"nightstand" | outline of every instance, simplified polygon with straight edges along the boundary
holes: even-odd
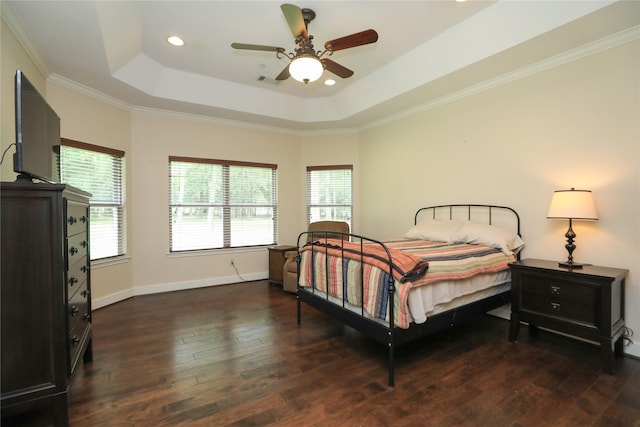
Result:
[[[279,245],[279,246],[268,247],[269,255],[269,282],[281,285],[282,287],[283,281],[283,269],[285,261],[284,253],[288,251],[293,251],[297,250],[297,246],[285,245]]]
[[[558,262],[535,259],[526,259],[511,264],[511,315],[509,341],[516,341],[519,327],[521,321],[529,323],[530,331],[535,333],[538,326],[595,342],[600,344],[604,372],[614,374],[616,355],[622,355],[623,345],[624,313],[624,294],[625,278],[629,270],[594,266],[585,266],[581,269],[570,270],[558,266]]]

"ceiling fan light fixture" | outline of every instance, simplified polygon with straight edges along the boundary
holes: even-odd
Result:
[[[320,78],[324,70],[323,66],[319,59],[314,55],[300,55],[292,60],[289,66],[289,74],[296,80],[306,84],[315,81]]]

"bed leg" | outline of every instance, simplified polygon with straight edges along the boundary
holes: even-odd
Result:
[[[390,342],[388,345],[389,347],[389,356],[388,377],[388,383],[390,387],[394,387],[394,371],[395,367],[394,352],[394,348],[393,343]]]

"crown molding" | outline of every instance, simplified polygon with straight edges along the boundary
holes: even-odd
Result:
[[[49,77],[48,81],[52,83],[95,100],[130,112],[159,117],[171,118],[195,122],[219,125],[273,133],[284,134],[299,136],[324,135],[356,134],[359,130],[350,128],[344,129],[313,130],[315,131],[296,130],[284,127],[262,125],[246,121],[224,119],[212,116],[201,115],[171,110],[166,110],[144,107],[133,105],[84,85],[83,85],[59,75],[54,74]]]
[[[246,129],[299,136],[311,136],[355,134],[413,116],[489,90],[607,50],[640,38],[640,24],[628,29],[524,67],[414,107],[399,112],[356,128],[335,128],[315,130],[296,130],[284,127],[262,125],[246,121],[233,120],[169,110],[163,110],[136,106],[56,74],[49,75],[47,81],[105,103],[130,112],[180,119]],[[14,33],[29,56],[44,75],[48,75],[47,68],[39,57],[32,52],[37,52],[30,43],[27,34],[23,31],[10,7],[2,6],[2,18]]]
[[[221,125],[231,127],[263,131],[273,133],[296,135],[301,135],[300,131],[290,129],[282,127],[262,125],[249,122],[218,118],[218,117],[194,114],[168,110],[164,110],[145,107],[140,107],[136,106],[131,110],[135,113],[159,117],[172,118],[195,122],[210,124]]]
[[[455,92],[417,106],[369,123],[359,128],[360,132],[391,123],[423,112],[437,108],[486,91],[545,71],[607,50],[640,38],[640,25],[638,25],[579,47],[545,59],[497,77]]]
[[[131,112],[135,107],[132,105],[112,96],[111,96],[87,86],[66,78],[57,74],[53,74],[46,80],[50,82],[80,94],[91,98],[97,101],[105,103]]]

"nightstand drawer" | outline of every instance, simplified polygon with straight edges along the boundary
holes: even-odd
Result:
[[[589,326],[598,327],[597,322],[598,320],[597,315],[598,311],[595,306],[595,302],[590,305],[580,304],[569,301],[532,294],[522,298],[521,305],[521,310],[538,313],[543,315],[556,317],[565,320],[575,321]]]
[[[586,306],[593,310],[601,287],[596,284],[590,286],[589,284],[584,282],[580,283],[553,278],[545,277],[534,274],[526,274],[522,274],[521,283],[522,293],[531,296],[547,297],[560,301],[570,301],[574,304],[578,304]]]

